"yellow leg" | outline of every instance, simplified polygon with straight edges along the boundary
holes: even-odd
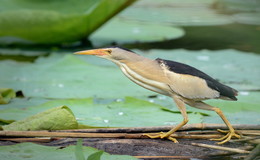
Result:
[[[215,107],[213,107],[203,102],[199,101],[192,101],[186,100],[185,102],[191,106],[194,107],[201,109],[215,111],[222,119],[227,126],[229,130],[230,131],[227,131],[217,130],[223,133],[227,133],[226,135],[218,139],[213,139],[211,140],[222,141],[217,143],[219,144],[223,144],[229,141],[232,137],[241,138],[241,136],[236,133],[236,132],[230,123],[219,108]]]
[[[149,137],[150,138],[162,138],[160,139],[166,138],[174,142],[174,143],[178,143],[178,140],[177,142],[176,138],[171,137],[171,133],[172,134],[178,130],[188,122],[188,116],[187,116],[185,104],[181,98],[176,96],[173,96],[173,98],[182,115],[184,118],[182,122],[175,127],[169,131],[165,133],[163,132],[157,133],[156,135],[144,134],[144,135]]]
[[[222,111],[218,108],[213,108],[213,109],[222,119],[229,129],[229,131],[225,131],[218,129],[218,131],[223,133],[227,133],[226,135],[218,139],[213,139],[211,140],[222,141],[217,143],[219,144],[223,144],[229,141],[232,137],[241,138],[241,136],[236,133],[236,132],[230,123],[224,115]]]

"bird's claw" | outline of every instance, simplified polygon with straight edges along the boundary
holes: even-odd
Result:
[[[238,134],[237,134],[235,130],[232,130],[226,131],[218,129],[219,132],[224,133],[228,133],[226,135],[220,138],[216,139],[210,139],[216,141],[222,141],[217,143],[218,144],[223,144],[231,140],[232,137],[235,137],[239,139],[240,138],[242,137]]]
[[[143,135],[153,139],[155,138],[159,138],[162,139],[166,138],[174,142],[175,143],[179,143],[176,138],[171,137],[171,135],[166,134],[168,133],[161,132],[159,133],[154,134],[156,135],[144,134]]]

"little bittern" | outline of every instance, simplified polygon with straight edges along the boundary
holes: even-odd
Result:
[[[152,60],[139,55],[129,50],[118,47],[111,47],[109,48],[104,48],[77,52],[74,54],[87,55],[93,55],[110,60],[115,63],[130,80],[147,89],[173,98],[173,99],[184,118],[182,122],[166,133],[161,132],[156,135],[146,135],[151,138],[168,138],[174,142],[178,142],[175,138],[171,137],[171,134],[178,130],[188,122],[188,116],[187,116],[185,104],[196,108],[215,111],[222,119],[229,129],[226,135],[221,138],[212,140],[222,141],[217,144],[222,144],[228,142],[233,137],[240,138],[230,123],[219,108],[211,106],[203,102],[203,100],[212,99],[220,99],[236,101],[237,92],[236,90],[221,83],[211,77],[203,72],[191,66],[173,61],[159,59]]]

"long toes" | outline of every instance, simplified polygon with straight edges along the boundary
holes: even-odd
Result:
[[[156,138],[160,138],[160,134],[156,135],[144,134],[143,135],[153,139]]]
[[[236,134],[232,135],[239,139],[242,137],[240,135],[235,133]]]
[[[170,136],[169,137],[167,133],[160,132],[160,133],[155,134],[157,135],[143,134],[143,135],[148,137],[151,138],[158,138],[162,139],[166,138],[174,142],[174,143],[178,143],[177,139]]]
[[[225,133],[229,133],[229,131],[221,130],[222,129],[217,129],[218,132]]]
[[[238,138],[238,139],[242,137],[236,133],[234,132],[236,131],[228,131],[228,133],[224,136],[220,138],[216,139],[211,139],[217,141],[222,141],[217,143],[218,144],[223,144],[231,140],[232,137]],[[217,130],[223,133],[227,131],[225,131],[221,130]]]
[[[211,139],[209,140],[217,141],[221,141],[225,139],[230,135],[228,134],[220,138]]]
[[[161,138],[162,139],[166,137],[164,135],[166,134],[162,132],[159,133],[149,134],[143,134],[143,135],[148,137],[151,138]]]
[[[179,143],[176,138],[170,137],[167,138],[175,143]]]
[[[217,143],[218,144],[223,144],[231,140],[232,136],[228,136],[225,140],[222,141]]]

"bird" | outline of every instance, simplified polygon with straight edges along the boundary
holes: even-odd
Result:
[[[175,143],[179,143],[177,139],[171,136],[175,132],[189,122],[186,110],[186,105],[200,109],[214,111],[220,116],[228,128],[229,131],[217,130],[225,134],[223,137],[210,140],[221,141],[217,144],[223,144],[231,140],[231,138],[241,138],[241,136],[232,126],[221,110],[217,107],[210,105],[202,101],[209,99],[219,99],[237,101],[238,91],[228,86],[221,83],[205,73],[189,65],[182,63],[158,58],[154,60],[144,57],[128,49],[116,46],[112,47],[79,51],[74,53],[78,55],[92,55],[109,60],[116,64],[121,70],[125,76],[135,83],[147,89],[172,98],[181,113],[183,117],[183,121],[167,132],[161,132],[154,135],[146,134],[143,135],[152,138],[169,139]]]

